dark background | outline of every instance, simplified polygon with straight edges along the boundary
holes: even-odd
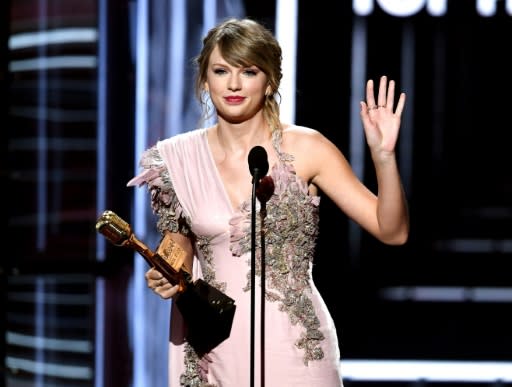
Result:
[[[434,18],[424,10],[405,19],[387,15],[376,5],[373,14],[367,17],[367,78],[378,79],[383,73],[397,81],[397,89],[407,92],[406,109],[413,119],[402,130],[412,134],[410,169],[411,178],[406,187],[411,216],[410,242],[400,247],[383,246],[364,233],[356,251],[351,249],[348,220],[324,197],[321,204],[321,230],[314,276],[337,325],[343,359],[427,359],[511,361],[512,342],[510,309],[511,297],[501,302],[476,302],[473,296],[475,288],[510,290],[512,187],[510,168],[511,91],[512,87],[510,45],[512,17],[505,12],[504,1],[497,1],[497,15],[486,17],[477,14],[474,1],[449,1],[447,15]],[[49,54],[94,54],[99,47],[91,43],[10,51],[7,40],[14,33],[69,26],[97,26],[99,11],[95,2],[43,2],[25,0],[1,3],[2,46],[0,71],[2,128],[8,137],[3,146],[1,169],[4,189],[3,209],[7,219],[0,273],[2,331],[34,334],[37,312],[23,295],[42,293],[79,295],[80,303],[58,304],[45,310],[47,336],[94,340],[94,279],[100,277],[106,280],[107,326],[105,334],[106,386],[128,386],[131,370],[123,302],[132,265],[131,253],[107,246],[108,259],[97,261],[95,223],[99,211],[96,201],[96,153],[97,69],[48,70],[43,98],[38,72],[15,73],[8,70],[11,61]],[[323,2],[299,1],[296,123],[322,131],[350,158],[349,136],[352,68],[352,29],[356,20],[349,2]],[[107,207],[115,206],[121,214],[129,214],[133,198],[124,183],[132,176],[134,120],[134,64],[130,53],[129,1],[117,0],[108,3],[107,37],[109,41],[107,137]],[[463,302],[417,301],[413,293],[416,287],[464,288]],[[274,27],[275,1],[246,2],[246,14]],[[15,369],[7,361],[3,370],[8,386],[30,386],[35,376]],[[94,367],[93,352],[80,355],[46,354],[53,362],[76,362]],[[42,103],[48,107],[47,118],[56,110],[78,112],[74,119],[45,119],[30,108]],[[413,34],[412,69],[404,69],[402,58],[404,34]],[[4,357],[34,357],[29,350],[5,342],[1,347]],[[398,287],[409,288],[409,296],[400,302],[384,297],[385,290]],[[413,90],[403,90],[401,75],[407,70],[413,74]],[[365,182],[374,188],[371,161],[366,159]],[[45,379],[47,386],[72,385],[57,377]],[[44,245],[38,245],[37,224],[45,230]],[[47,175],[43,189],[36,176]],[[37,15],[47,13],[44,23]],[[45,209],[41,218],[41,199]]]

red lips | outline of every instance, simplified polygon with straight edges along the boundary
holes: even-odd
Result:
[[[243,102],[245,98],[240,96],[231,96],[229,97],[225,97],[226,102],[232,104],[237,104]]]

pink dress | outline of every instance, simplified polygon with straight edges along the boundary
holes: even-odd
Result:
[[[235,299],[236,310],[230,336],[208,354],[211,362],[200,360],[184,337],[184,324],[178,309],[172,304],[169,363],[169,386],[208,387],[249,387],[251,380],[251,293],[250,289],[251,249],[251,197],[238,208],[232,207],[209,148],[206,129],[197,129],[159,142],[144,153],[141,159],[142,172],[127,185],[146,185],[151,194],[152,209],[158,218],[157,227],[162,234],[165,230],[177,231],[194,236],[195,241],[194,278],[200,277]],[[263,370],[260,366],[261,302],[260,298],[261,260],[260,237],[256,238],[256,267],[254,361],[254,386],[279,387],[343,387],[340,371],[340,356],[335,326],[327,308],[312,280],[312,265],[318,229],[319,196],[309,196],[306,183],[296,176],[292,163],[294,157],[280,151],[280,132],[274,132],[273,142],[279,161],[268,171],[275,184],[275,191],[266,204],[265,230],[265,294],[264,357]],[[207,365],[207,373],[200,372],[200,365]],[[263,374],[264,384],[259,381]]]

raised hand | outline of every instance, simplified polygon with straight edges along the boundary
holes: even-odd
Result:
[[[374,83],[371,79],[367,81],[366,90],[366,102],[362,101],[360,103],[361,109],[360,114],[365,132],[367,143],[373,154],[382,154],[394,152],[400,127],[401,116],[405,103],[405,93],[400,94],[396,108],[394,110],[395,88],[395,80],[390,80],[388,84],[387,76],[381,76],[376,103],[375,98]]]

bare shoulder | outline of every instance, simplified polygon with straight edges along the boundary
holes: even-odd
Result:
[[[319,131],[315,129],[306,126],[292,125],[283,126],[283,145],[285,146],[290,144],[299,145],[306,145],[327,140],[325,136]]]
[[[314,136],[322,134],[317,130],[309,127],[289,124],[285,124],[287,125],[283,125],[283,135],[290,136],[300,137],[303,136]]]
[[[292,155],[294,158],[294,164],[298,174],[307,182],[312,182],[321,171],[324,166],[329,165],[339,157],[340,153],[333,143],[319,131],[315,129],[307,127],[294,125],[283,126],[283,132],[282,151]]]
[[[318,130],[304,126],[294,125],[285,125],[283,128],[283,141],[282,150],[298,157],[302,154],[307,154],[311,156],[311,154],[324,152],[328,148],[332,146],[332,142]]]

